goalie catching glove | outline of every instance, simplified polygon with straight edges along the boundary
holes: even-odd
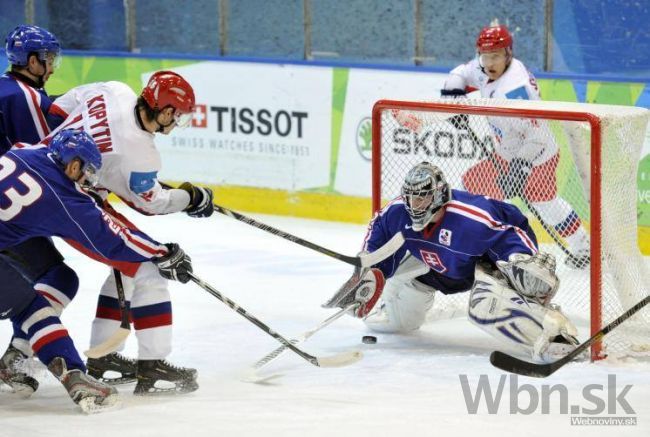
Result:
[[[155,264],[159,271],[160,275],[167,279],[178,281],[182,283],[186,283],[191,279],[189,275],[193,270],[192,268],[191,259],[176,243],[169,243],[165,245],[170,251],[165,255],[151,260]]]
[[[214,212],[213,197],[213,193],[211,189],[193,185],[191,182],[185,182],[178,187],[190,194],[190,202],[184,211],[191,217],[202,218],[211,216]]]
[[[496,264],[499,269],[507,278],[513,288],[522,295],[535,299],[543,305],[547,305],[555,295],[559,286],[559,279],[555,272],[556,263],[553,255],[540,252],[534,255],[529,255],[516,253],[511,255],[508,261],[497,261]]]
[[[322,305],[325,308],[344,308],[356,302],[358,305],[352,310],[355,317],[362,318],[368,315],[379,299],[382,293],[385,283],[384,276],[380,269],[372,268],[364,268],[356,267],[352,276],[337,292],[329,301]]]

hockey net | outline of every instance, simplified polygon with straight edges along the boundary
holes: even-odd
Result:
[[[377,211],[388,201],[399,196],[405,173],[418,162],[429,161],[442,169],[452,187],[486,195],[515,204],[526,214],[537,235],[541,250],[556,255],[560,288],[554,300],[578,326],[583,341],[650,293],[650,276],[648,262],[639,251],[637,238],[636,179],[638,163],[645,134],[649,111],[643,108],[557,102],[482,99],[421,102],[378,101],[373,108],[373,210]],[[646,308],[592,347],[592,360],[609,356],[650,355],[650,308]],[[438,292],[429,319],[465,316],[469,292],[445,296]]]

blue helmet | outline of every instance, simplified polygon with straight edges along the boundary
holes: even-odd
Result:
[[[91,136],[82,130],[68,129],[64,129],[56,134],[52,139],[49,146],[53,157],[61,164],[65,166],[76,158],[82,161],[82,170],[86,178],[86,182],[93,186],[97,183],[98,176],[97,174],[102,165],[102,159],[98,148]]]
[[[53,65],[55,69],[60,61],[60,44],[57,39],[53,34],[46,30],[37,26],[25,25],[19,25],[7,35],[5,42],[5,47],[7,58],[10,64],[20,66],[26,66],[30,53],[36,53],[40,61],[46,61],[49,54],[54,54]]]

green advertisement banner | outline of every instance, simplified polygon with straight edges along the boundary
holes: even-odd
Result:
[[[141,87],[141,77],[143,73],[197,63],[199,61],[127,57],[65,56],[61,68],[48,81],[47,91],[53,95],[61,94],[73,87],[81,84],[99,81],[118,80],[128,84],[137,92]],[[621,83],[557,79],[540,79],[538,83],[544,100],[609,104],[650,107],[650,83]],[[650,226],[650,155],[647,148],[638,170],[638,211],[639,225]],[[344,101],[348,84],[347,79],[349,68],[331,68],[334,79],[334,94],[332,104],[336,107],[331,124],[334,131],[339,127],[343,116],[340,112],[342,105],[340,98]],[[560,187],[579,182],[567,179],[559,182]],[[333,144],[332,156],[334,160],[338,159],[337,144]],[[586,203],[581,205],[573,205],[579,210],[587,207]],[[335,180],[331,180],[329,189],[333,190]],[[333,143],[339,138],[333,131]],[[331,178],[336,179],[336,171],[332,171]],[[560,145],[565,149],[569,145],[565,144]]]

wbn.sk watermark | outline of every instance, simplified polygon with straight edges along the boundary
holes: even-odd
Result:
[[[632,385],[626,385],[621,389],[617,386],[616,375],[608,375],[607,384],[589,384],[584,386],[581,393],[583,402],[569,404],[569,390],[565,384],[544,384],[537,386],[530,384],[520,384],[517,375],[501,375],[495,391],[487,375],[480,375],[477,385],[473,389],[466,375],[462,374],[459,377],[468,414],[477,414],[482,404],[489,414],[497,414],[502,406],[503,395],[507,391],[509,395],[509,413],[528,415],[535,413],[548,414],[555,413],[571,415],[570,420],[571,425],[603,425],[628,426],[637,424],[636,412],[625,398],[631,390]],[[506,384],[510,385],[506,391]]]

